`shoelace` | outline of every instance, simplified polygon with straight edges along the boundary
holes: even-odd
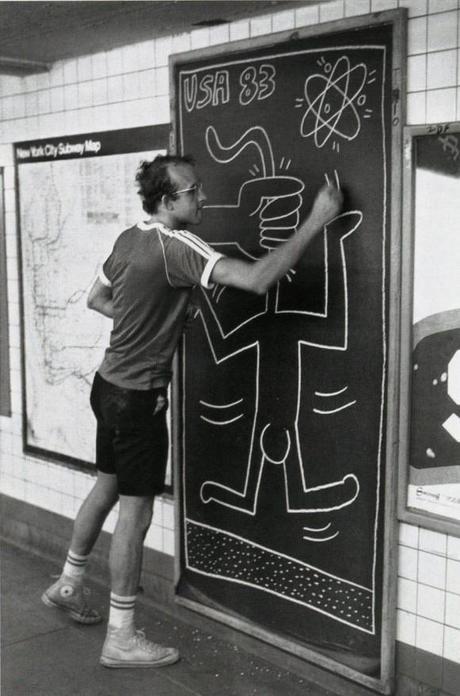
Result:
[[[133,637],[136,644],[140,647],[153,653],[157,652],[159,649],[161,647],[146,638],[145,631],[144,629],[138,629]]]

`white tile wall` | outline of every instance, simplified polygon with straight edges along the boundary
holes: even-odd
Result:
[[[106,55],[107,75],[121,74],[123,72],[122,59],[122,53],[121,49],[118,48],[107,51]]]
[[[405,578],[409,580],[417,581],[418,554],[417,550],[400,545],[399,550],[399,575],[401,578]]]
[[[399,609],[397,611],[397,629],[396,636],[398,641],[414,646],[415,646],[416,634],[416,615],[415,613],[403,611]]]
[[[445,624],[453,628],[460,629],[460,594],[455,594],[447,592],[446,597]]]
[[[407,67],[407,88],[409,92],[414,92],[424,90],[426,89],[427,81],[427,57],[426,54],[408,56]]]
[[[419,528],[415,526],[405,523],[401,523],[400,528],[400,533],[399,537],[401,545],[417,549],[419,542]]]
[[[334,0],[331,2],[325,3],[320,5],[319,9],[320,13],[320,22],[325,22],[340,19],[344,17],[344,2],[341,0]]]
[[[214,27],[210,28],[209,33],[209,44],[214,45],[227,43],[230,39],[229,25],[221,25]]]
[[[269,34],[272,30],[272,19],[271,15],[267,15],[269,16],[264,16],[255,18],[250,20],[249,24],[250,28],[250,36],[253,37],[264,34]]]
[[[175,535],[174,531],[169,529],[163,528],[163,551],[168,554],[174,556],[175,552]]]
[[[303,7],[296,9],[295,14],[295,23],[296,27],[308,26],[319,22],[319,6],[309,6],[307,7]],[[370,0],[366,0],[367,2]]]
[[[399,6],[397,0],[371,0],[371,8],[372,12],[378,12],[386,10],[395,9]]]
[[[409,18],[407,31],[408,43],[408,56],[416,54],[425,53],[427,49],[427,17],[423,16],[424,17]]]
[[[415,92],[407,94],[407,111],[406,116],[408,125],[414,125],[426,122],[426,92]]]
[[[446,588],[446,561],[445,557],[441,557],[430,554],[423,551],[419,551],[418,556],[418,573],[417,580],[421,583],[437,588]]]
[[[286,31],[295,27],[295,10],[288,10],[286,11],[278,12],[272,16],[272,29],[274,32],[281,31]]]
[[[428,122],[433,123],[437,123],[445,121],[452,121],[456,119],[457,89],[455,88],[448,88],[444,89],[432,90],[427,92],[426,117]]]
[[[443,654],[445,658],[454,662],[460,662],[460,630],[454,629],[456,628],[446,627],[445,631],[444,644],[444,649]]]
[[[397,607],[405,611],[413,614],[417,614],[417,593],[418,585],[416,581],[399,577],[398,582]]]
[[[445,594],[444,590],[434,588],[423,584],[419,584],[417,596],[417,607],[416,612],[419,616],[427,618],[442,624],[444,620],[445,612]]]
[[[428,51],[436,51],[457,47],[457,28],[458,14],[456,10],[449,12],[443,12],[429,16],[428,18],[427,47]]]
[[[455,86],[457,79],[457,56],[458,50],[450,50],[438,51],[428,54],[427,59],[427,73],[426,77],[427,83],[427,89],[434,89]]]
[[[439,656],[443,656],[444,626],[440,623],[417,616],[416,621],[416,638],[415,643],[416,647]]]
[[[426,552],[439,555],[445,558],[447,547],[447,539],[446,535],[437,532],[421,528],[419,534],[419,548]]]
[[[209,44],[209,28],[203,28],[192,31],[191,36],[191,49],[195,49],[207,47]],[[166,62],[162,64],[167,64],[167,60]],[[266,33],[262,31],[261,33]]]
[[[457,5],[457,0],[428,0],[429,4],[429,13],[436,13],[451,10],[457,9],[458,3]]]
[[[447,591],[458,594],[460,595],[460,561],[452,559],[447,559],[447,564],[446,587]]]
[[[454,560],[460,561],[460,537],[454,537],[449,535],[447,539],[447,553],[448,557]]]
[[[249,37],[249,26],[247,20],[240,20],[242,21],[235,22],[230,25],[230,40],[232,41],[241,40],[245,39]]]
[[[11,418],[0,417],[0,465],[1,489],[4,493],[61,514],[73,516],[94,482],[91,475],[22,455],[22,389],[20,363],[20,328],[13,153],[11,143],[17,140],[166,122],[170,121],[168,61],[169,54],[318,23],[398,7],[408,8],[408,71],[407,122],[411,124],[460,119],[460,0],[334,0],[326,4],[305,6],[209,29],[205,28],[80,57],[57,62],[48,73],[26,77],[0,76],[0,166],[5,167],[8,281],[10,328],[10,352],[13,414]],[[400,528],[397,636],[400,640],[460,663],[460,538],[436,533],[404,523]],[[174,505],[166,498],[156,501],[153,522],[146,539],[147,545],[165,553],[174,554]],[[109,515],[104,529],[113,531],[116,521],[116,510]]]
[[[165,529],[174,530],[174,507],[171,501],[165,500],[163,503],[163,526]]]

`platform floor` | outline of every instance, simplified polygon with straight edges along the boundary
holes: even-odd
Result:
[[[79,626],[57,610],[47,608],[40,600],[40,595],[61,570],[56,564],[11,545],[1,543],[1,635],[2,649],[1,696],[284,696],[334,696],[330,692],[247,652],[240,646],[224,640],[188,622],[183,622],[142,600],[137,605],[137,626],[145,629],[149,639],[179,647],[181,662],[171,666],[154,669],[107,669],[99,666],[99,656],[105,634],[105,623],[93,626]],[[107,615],[108,588],[89,582],[92,602]]]

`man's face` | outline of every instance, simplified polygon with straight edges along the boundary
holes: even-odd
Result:
[[[169,171],[171,180],[175,183],[178,191],[176,201],[170,201],[172,207],[171,211],[175,220],[174,225],[178,227],[199,224],[202,217],[202,207],[206,197],[201,187],[201,183],[193,166],[186,164],[180,164],[178,165],[170,165]]]

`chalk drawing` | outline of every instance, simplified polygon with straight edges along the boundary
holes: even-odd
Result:
[[[203,504],[214,503],[254,517],[257,513],[258,497],[266,465],[280,466],[283,470],[285,506],[289,513],[325,513],[351,505],[359,494],[360,486],[357,476],[349,470],[341,478],[314,486],[309,485],[305,469],[320,462],[305,465],[300,445],[299,421],[302,398],[302,346],[311,346],[324,350],[346,351],[348,346],[348,302],[345,241],[362,223],[361,211],[349,211],[339,215],[327,224],[322,232],[324,252],[324,306],[321,312],[279,309],[282,280],[267,293],[263,307],[258,303],[253,314],[235,320],[235,325],[225,331],[221,321],[219,305],[225,289],[204,294],[200,312],[210,349],[216,365],[248,350],[255,351],[256,360],[254,413],[251,438],[241,488],[235,489],[213,480],[203,481],[200,493]],[[269,136],[263,128],[254,125],[232,144],[224,145],[215,129],[211,126],[206,129],[206,146],[211,157],[220,163],[230,163],[247,148],[255,148],[263,176],[243,182],[236,204],[210,207],[238,208],[249,189],[253,197],[249,215],[257,216],[260,248],[270,251],[290,236],[298,226],[304,184],[299,179],[276,173],[274,155]],[[263,338],[259,324],[271,315],[274,322],[280,314],[293,316],[289,330],[298,337],[286,343]],[[291,394],[281,387],[274,402],[270,382],[274,361],[280,361],[297,371],[297,393]],[[333,261],[341,276],[334,281],[342,289],[332,308],[329,298],[329,265]],[[208,403],[200,401],[209,411],[200,418],[222,427],[242,417],[241,413],[232,413],[225,417],[210,416]],[[336,403],[332,408],[312,410],[326,418],[357,403],[356,399],[350,398],[343,403]],[[327,322],[332,322],[340,328],[332,339]],[[340,394],[347,388],[339,385],[331,395]],[[303,537],[318,541],[328,541],[311,534]],[[236,404],[216,406],[227,410]],[[335,181],[339,184],[338,173],[334,172]],[[314,392],[321,400],[323,392]],[[301,320],[301,315],[305,316],[305,326]]]
[[[302,119],[300,127],[300,132],[303,137],[313,136],[316,146],[321,149],[332,137],[332,148],[338,152],[340,151],[340,139],[348,141],[354,140],[358,135],[361,129],[361,118],[359,110],[363,110],[363,118],[370,118],[372,114],[372,109],[364,109],[367,99],[363,90],[366,82],[371,83],[375,80],[374,75],[375,71],[368,72],[367,66],[362,62],[352,66],[349,58],[344,55],[338,58],[335,63],[329,62],[323,57],[317,61],[322,71],[308,76],[304,86],[304,98],[296,99],[296,108],[307,107]]]

